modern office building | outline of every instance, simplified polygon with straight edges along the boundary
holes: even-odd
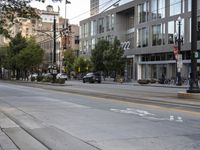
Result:
[[[112,9],[110,8],[116,7],[120,5],[124,4],[128,2],[132,1],[134,0],[90,0],[90,14],[91,16],[96,15],[99,13],[102,13],[100,12],[104,11],[108,9]]]
[[[115,36],[120,40],[123,47],[126,59],[125,78],[128,80],[134,80],[148,78],[161,78],[162,74],[164,74],[166,78],[176,78],[177,65],[173,50],[174,50],[177,45],[176,41],[178,32],[178,18],[181,18],[181,32],[180,32],[182,41],[181,50],[183,64],[181,67],[181,76],[184,78],[188,78],[190,70],[191,32],[191,0],[134,0],[107,11],[90,17],[80,22],[81,29],[80,40],[80,50],[87,55],[90,55],[92,50],[99,39],[105,39],[111,41],[113,40]],[[198,6],[197,17],[198,25],[200,22],[200,0],[198,0]],[[200,34],[198,30],[198,49],[200,49]],[[199,72],[199,67],[197,69]]]

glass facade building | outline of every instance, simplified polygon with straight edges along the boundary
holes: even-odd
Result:
[[[147,0],[143,1],[139,0],[134,0],[126,2],[121,0],[122,4],[117,7],[108,10],[104,12],[81,21],[80,23],[81,27],[85,31],[81,31],[81,35],[85,35],[84,37],[80,39],[83,43],[88,42],[88,53],[84,52],[84,54],[90,55],[91,51],[95,44],[99,39],[105,39],[111,41],[113,40],[115,36],[120,40],[127,60],[125,71],[127,71],[126,79],[135,80],[145,78],[160,78],[163,73],[167,79],[176,78],[176,60],[173,51],[174,46],[178,46],[176,40],[178,33],[178,17],[182,17],[181,24],[181,37],[183,40],[181,47],[181,53],[183,57],[183,66],[181,70],[181,74],[183,78],[188,78],[190,70],[191,33],[191,4],[192,0]],[[198,39],[198,46],[200,46],[200,31],[200,0],[197,0],[198,4],[197,9],[199,10],[197,16],[197,24],[199,28],[197,31]],[[84,44],[79,49],[86,52]],[[88,29],[84,27],[88,23]],[[84,32],[91,32],[87,34]]]

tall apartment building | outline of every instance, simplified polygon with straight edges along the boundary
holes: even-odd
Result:
[[[176,60],[173,51],[174,46],[176,46],[175,40],[178,32],[178,23],[177,19],[181,16],[181,36],[183,39],[183,43],[181,46],[181,52],[183,59],[183,65],[181,71],[182,78],[188,78],[190,70],[191,34],[191,0],[135,0],[121,5],[117,7],[91,17],[80,22],[81,29],[80,38],[80,50],[84,52],[86,55],[90,55],[92,50],[99,39],[105,39],[111,41],[113,40],[115,36],[120,40],[123,47],[126,58],[126,66],[125,70],[127,79],[134,80],[148,78],[161,78],[162,74],[164,74],[166,78],[176,78]],[[198,0],[198,23],[200,23],[200,1]],[[200,49],[200,36],[198,36],[198,49]],[[200,34],[198,30],[198,35]],[[199,70],[199,64],[198,65]]]

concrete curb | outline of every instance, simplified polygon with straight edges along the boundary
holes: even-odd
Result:
[[[191,93],[183,92],[179,92],[178,94],[177,92],[177,96],[178,98],[189,99],[193,99],[197,101],[200,101],[200,93],[196,94],[198,93]]]

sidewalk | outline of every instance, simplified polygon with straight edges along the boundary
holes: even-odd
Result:
[[[139,84],[136,80],[134,81],[119,83],[121,82],[115,82],[113,78],[107,78],[104,80],[102,80],[102,83],[105,84],[117,84],[128,85],[141,86],[145,86],[158,87],[162,87],[177,88],[181,88],[186,89],[190,86],[188,85],[183,85],[179,86],[171,84],[162,84],[156,83],[150,84],[152,83],[146,84]]]
[[[5,134],[4,130],[10,128],[16,127],[16,125],[14,125],[14,123],[9,120],[5,115],[0,112],[0,150],[19,150],[10,138]]]

